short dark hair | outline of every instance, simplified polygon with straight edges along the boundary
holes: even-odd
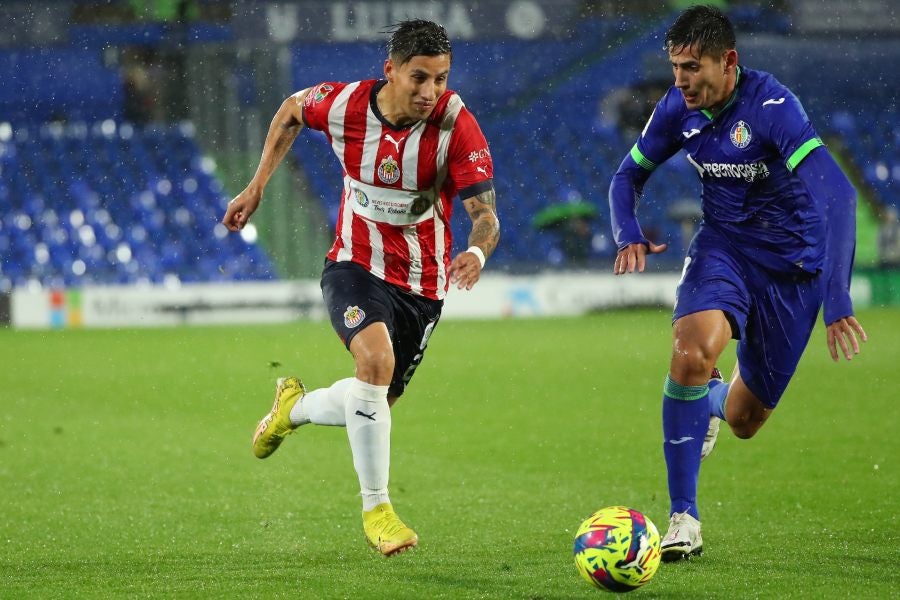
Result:
[[[695,48],[701,58],[705,54],[717,58],[726,51],[736,48],[736,39],[733,27],[727,16],[718,8],[711,6],[691,6],[680,14],[675,21],[666,32],[664,49],[670,53],[677,54],[686,48]]]
[[[415,56],[436,56],[446,54],[452,58],[451,45],[444,27],[431,21],[420,19],[413,19],[400,22],[390,27],[388,31],[392,34],[387,44],[388,56],[399,65],[404,64]]]

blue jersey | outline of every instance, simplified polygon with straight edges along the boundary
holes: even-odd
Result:
[[[823,270],[826,248],[823,214],[794,170],[809,153],[822,144],[799,101],[793,93],[768,73],[739,67],[735,90],[723,110],[714,117],[708,110],[687,110],[682,92],[673,86],[660,101],[630,154],[633,161],[649,172],[683,148],[702,181],[702,206],[704,226],[713,227],[727,236],[737,250],[762,267],[781,272],[817,272]],[[636,225],[631,232],[626,223],[615,231],[619,248],[642,240]]]

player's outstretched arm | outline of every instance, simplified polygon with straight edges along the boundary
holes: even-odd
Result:
[[[850,283],[855,250],[855,225],[856,191],[826,148],[820,146],[807,155],[798,166],[796,172],[825,217],[826,227],[826,252],[824,273],[824,305],[823,316],[827,329],[826,343],[833,361],[839,361],[839,351],[848,360],[860,352],[859,340],[866,341],[867,336],[863,328],[855,318],[850,293]]]
[[[303,126],[302,113],[302,104],[310,89],[305,89],[285,99],[273,118],[268,131],[259,164],[255,174],[248,186],[230,202],[221,222],[232,231],[238,231],[244,227],[261,202],[264,189],[272,175],[287,153]]]
[[[495,190],[490,189],[462,201],[472,221],[472,229],[468,238],[469,249],[457,255],[452,261],[448,271],[450,282],[456,284],[458,289],[464,288],[470,290],[479,279],[485,261],[495,250],[500,238],[499,221],[496,212]]]

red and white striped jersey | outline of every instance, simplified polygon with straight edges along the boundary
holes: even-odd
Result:
[[[440,97],[428,119],[403,127],[395,127],[385,120],[377,107],[376,96],[384,81],[368,80],[351,83],[326,82],[315,86],[307,96],[303,108],[303,119],[306,126],[325,133],[343,169],[343,188],[334,244],[327,256],[333,261],[352,261],[361,265],[374,275],[411,293],[433,299],[444,299],[448,287],[447,271],[450,264],[452,199],[458,194],[465,199],[492,188],[493,166],[488,145],[476,121],[457,94],[448,90]]]

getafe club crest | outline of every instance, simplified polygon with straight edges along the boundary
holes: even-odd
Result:
[[[745,148],[750,143],[752,136],[749,124],[741,120],[734,124],[730,132],[730,138],[734,146],[740,149]]]
[[[346,327],[351,329],[357,327],[362,322],[366,315],[364,311],[357,306],[348,306],[344,314],[344,323]]]
[[[383,158],[378,168],[378,175],[380,180],[386,184],[391,185],[397,182],[400,177],[400,172],[398,163],[390,154],[387,157]]]

